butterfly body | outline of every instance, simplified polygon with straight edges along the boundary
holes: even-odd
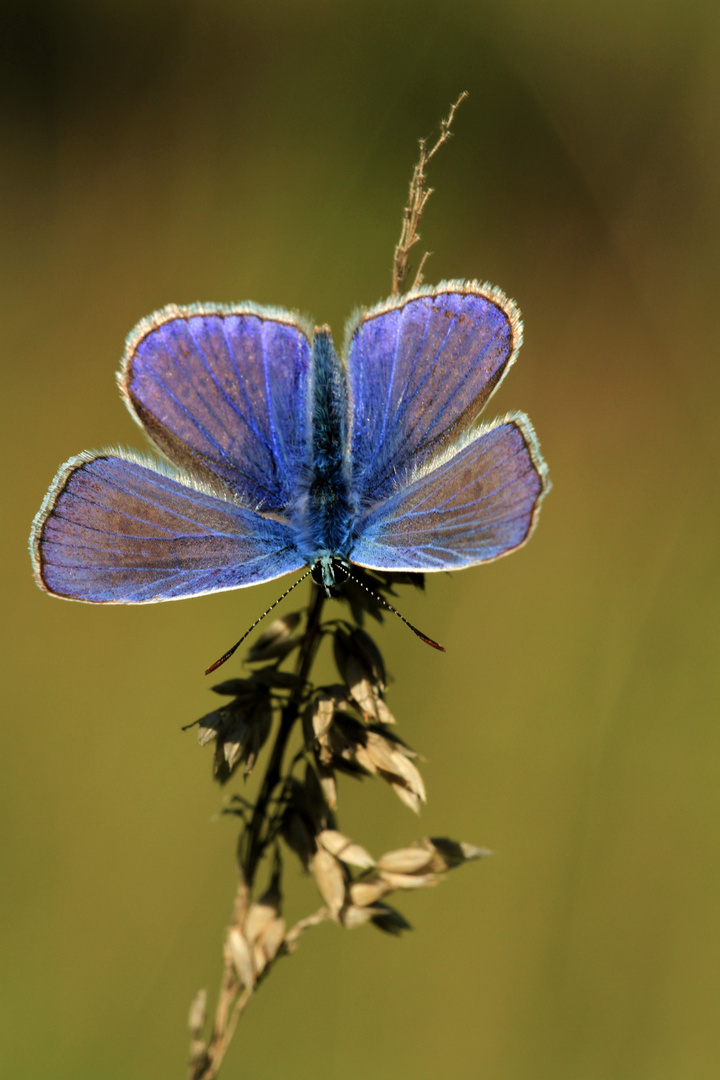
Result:
[[[32,526],[31,549],[36,579],[43,589],[64,598],[104,603],[151,602],[251,585],[310,565],[315,580],[335,596],[352,564],[387,571],[438,571],[477,565],[520,547],[530,536],[549,480],[530,421],[519,412],[480,426],[477,416],[514,361],[523,335],[518,309],[499,290],[472,282],[447,282],[391,299],[352,317],[340,359],[327,327],[316,330],[294,313],[256,305],[168,307],[143,320],[129,337],[118,383],[131,413],[169,464],[123,452],[84,453],[62,466]]]
[[[328,328],[323,328],[315,333],[312,350],[311,437],[311,455],[308,496],[302,507],[306,520],[300,515],[298,534],[301,553],[310,566],[324,559],[323,565],[330,569],[327,560],[333,557],[349,559],[356,508],[352,497],[347,440],[348,406],[346,384]]]

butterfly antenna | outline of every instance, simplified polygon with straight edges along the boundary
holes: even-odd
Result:
[[[381,594],[372,589],[355,576],[344,567],[347,577],[370,595],[384,607],[395,615],[419,637],[425,643],[439,651],[446,652],[445,648],[422,632],[416,627],[396,609],[388,602],[384,598]]]
[[[309,567],[308,570],[295,582],[264,612],[259,616],[242,636],[227,652],[212,664],[209,668],[205,670],[205,675],[208,675],[224,664],[235,652],[248,636],[269,613],[277,606],[312,572]]]

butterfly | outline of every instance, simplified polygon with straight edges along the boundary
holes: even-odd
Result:
[[[451,281],[420,288],[356,313],[348,323],[340,361],[327,326],[316,328],[295,313],[255,304],[168,306],[141,321],[129,336],[118,381],[125,404],[165,460],[161,461],[122,451],[84,452],[61,466],[32,525],[31,550],[36,580],[42,589],[62,598],[99,603],[147,603],[254,585],[307,567],[329,595],[336,596],[352,565],[380,571],[433,572],[472,566],[500,557],[523,544],[531,535],[549,479],[530,420],[520,412],[480,425],[476,418],[515,360],[523,337],[519,310],[496,288],[475,282]]]

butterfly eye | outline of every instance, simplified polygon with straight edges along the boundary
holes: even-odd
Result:
[[[349,566],[341,560],[337,559],[333,559],[331,564],[334,581],[336,586],[341,586],[349,579],[351,575]]]
[[[315,584],[322,587],[324,584],[323,577],[324,577],[322,564],[319,560],[314,563],[311,569],[311,578]]]

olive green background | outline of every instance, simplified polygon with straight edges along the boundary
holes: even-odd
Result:
[[[317,928],[272,975],[242,1022],[223,1073],[227,1078],[575,1080],[716,1080],[720,1066],[720,785],[718,301],[720,200],[720,11],[712,0],[300,3],[8,2],[2,15],[1,182],[3,687],[0,1073],[15,1078],[158,1080],[185,1075],[187,1006],[200,985],[214,997],[234,884],[235,829],[210,778],[210,754],[179,728],[215,704],[202,673],[286,584],[128,610],[63,603],[34,587],[26,547],[29,525],[59,464],[82,449],[144,445],[113,384],[125,337],[141,317],[169,302],[250,300],[303,310],[340,331],[352,309],[384,298],[418,136],[430,135],[461,89],[471,93],[457,116],[454,139],[431,165],[432,196],[423,226],[429,277],[489,279],[519,301],[527,329],[520,359],[487,410],[489,416],[518,408],[532,416],[554,483],[530,546],[492,566],[429,578],[425,596],[404,590],[401,610],[448,648],[445,656],[425,648],[395,619],[377,632],[394,680],[388,697],[404,736],[424,753],[429,802],[419,821],[379,782],[341,784],[340,827],[376,854],[431,833],[489,845],[496,857],[454,872],[441,887],[397,900],[416,930],[398,941],[366,929]],[[287,917],[299,917],[318,904],[313,886],[289,867]]]

